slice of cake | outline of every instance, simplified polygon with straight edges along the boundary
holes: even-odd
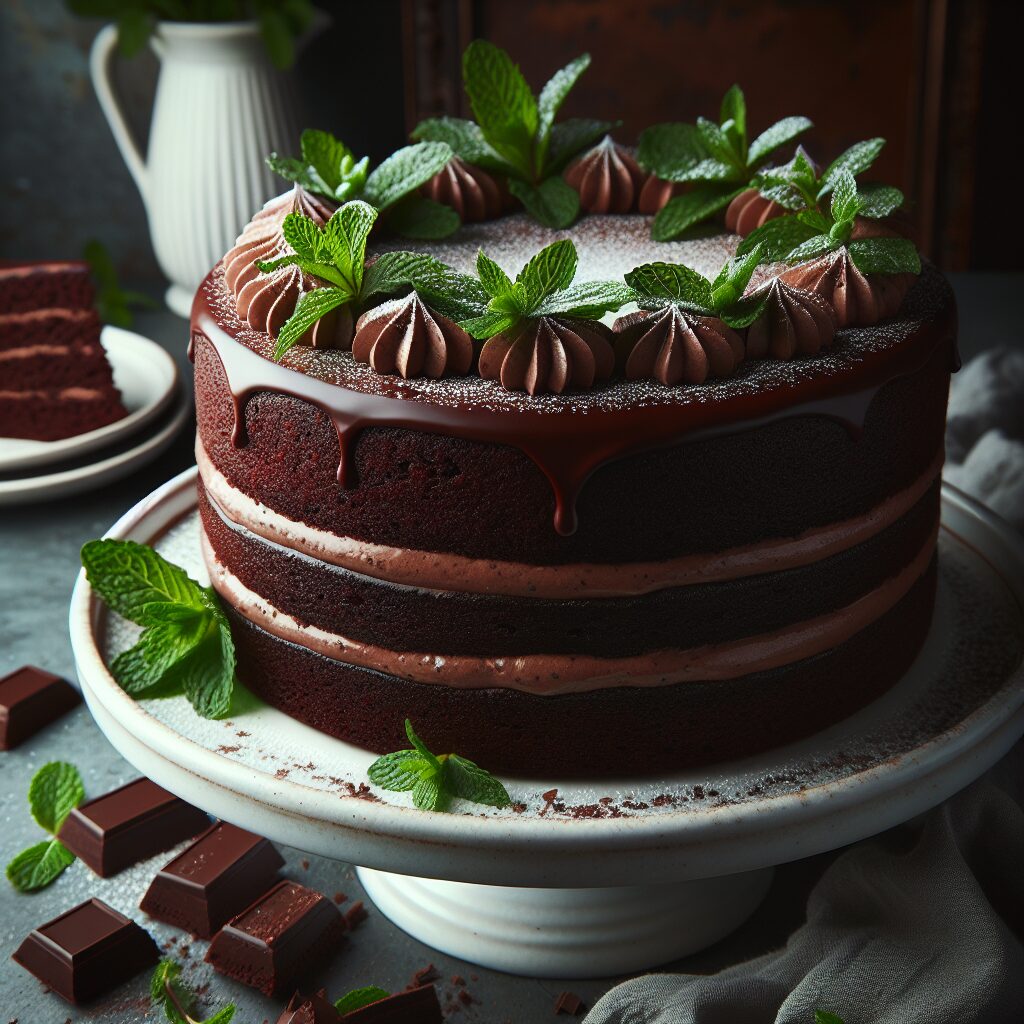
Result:
[[[0,265],[0,437],[51,441],[73,436],[107,425],[127,415],[100,340],[101,324],[93,305],[93,288],[86,263],[68,261]]]

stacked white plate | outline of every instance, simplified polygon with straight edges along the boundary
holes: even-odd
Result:
[[[158,456],[169,446],[189,418],[192,405],[187,391],[181,386],[175,362],[161,346],[139,334],[112,326],[105,326],[100,337],[112,368],[114,378],[129,415],[104,427],[57,441],[38,441],[0,437],[0,506],[52,499],[96,488],[124,476]]]

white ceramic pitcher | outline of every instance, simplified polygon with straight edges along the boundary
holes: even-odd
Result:
[[[188,317],[196,287],[232,244],[240,231],[260,205],[284,187],[263,162],[272,150],[289,153],[298,148],[298,133],[292,92],[287,79],[268,60],[256,22],[188,23],[161,22],[151,42],[161,63],[145,160],[127,124],[112,81],[111,68],[118,38],[114,25],[100,30],[91,50],[91,73],[97,96],[119,148],[144,200],[156,258],[171,284],[166,294],[167,305],[177,314]]]

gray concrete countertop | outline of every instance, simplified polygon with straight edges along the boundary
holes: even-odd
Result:
[[[95,492],[49,503],[0,509],[0,676],[26,663],[71,677],[73,665],[66,623],[69,596],[79,566],[78,552],[83,542],[101,535],[122,513],[164,481],[193,463],[191,431],[186,430],[165,455],[133,476]],[[148,1003],[148,976],[139,976],[93,1006],[79,1010],[65,1004],[10,960],[11,953],[32,928],[94,894],[141,922],[170,954],[183,963],[187,980],[202,989],[206,1014],[228,1001],[237,1002],[239,1024],[276,1020],[281,1006],[210,971],[202,962],[206,943],[149,920],[136,907],[149,881],[170,852],[105,881],[77,862],[50,887],[34,895],[22,895],[0,880],[0,1020],[30,1024],[94,1021],[104,1024],[132,1024],[163,1019]],[[531,1024],[553,1018],[554,998],[565,988],[577,992],[589,1006],[616,981],[566,982],[508,977],[440,954],[400,932],[368,903],[369,918],[350,936],[347,946],[309,987],[325,987],[332,999],[355,987],[374,984],[395,992],[407,986],[414,972],[432,962],[440,972],[439,995],[454,1019],[491,1024]],[[81,769],[89,796],[97,796],[138,775],[110,746],[82,706],[15,751],[0,753],[0,859],[4,862],[43,837],[29,814],[26,796],[30,779],[38,767],[50,760],[70,760]],[[741,929],[710,949],[663,969],[708,973],[780,945],[803,918],[806,895],[834,854],[829,854],[781,867],[765,903]],[[964,360],[996,344],[1024,345],[1017,307],[1024,280],[1021,274],[952,274],[961,315],[961,346]],[[364,896],[350,866],[285,848],[286,874],[331,896],[344,894],[343,910]],[[134,329],[158,341],[174,354],[186,379],[191,375],[185,352],[188,334],[185,323],[167,312],[139,315]],[[473,1001],[464,1003],[458,993],[467,992]]]

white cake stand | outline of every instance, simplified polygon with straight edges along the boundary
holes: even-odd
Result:
[[[132,641],[132,626],[107,616],[82,575],[71,600],[70,628],[79,677],[89,709],[110,741],[139,771],[210,813],[292,846],[362,866],[359,878],[382,913],[421,941],[465,960],[514,973],[552,977],[600,977],[643,969],[686,955],[719,940],[745,920],[766,893],[773,865],[839,847],[907,820],[953,794],[998,760],[1024,731],[1024,545],[1008,527],[954,489],[944,488],[939,593],[934,624],[919,659],[895,689],[856,715],[811,739],[750,758],[672,777],[565,783],[555,779],[505,779],[511,793],[526,809],[496,811],[466,804],[445,815],[417,811],[405,795],[368,792],[364,784],[373,755],[302,725],[240,690],[229,720],[213,722],[198,718],[183,698],[133,701],[112,680],[104,659]],[[151,542],[203,580],[195,505],[195,469],[170,481],[121,519],[108,535]],[[558,789],[554,802],[541,794]]]

